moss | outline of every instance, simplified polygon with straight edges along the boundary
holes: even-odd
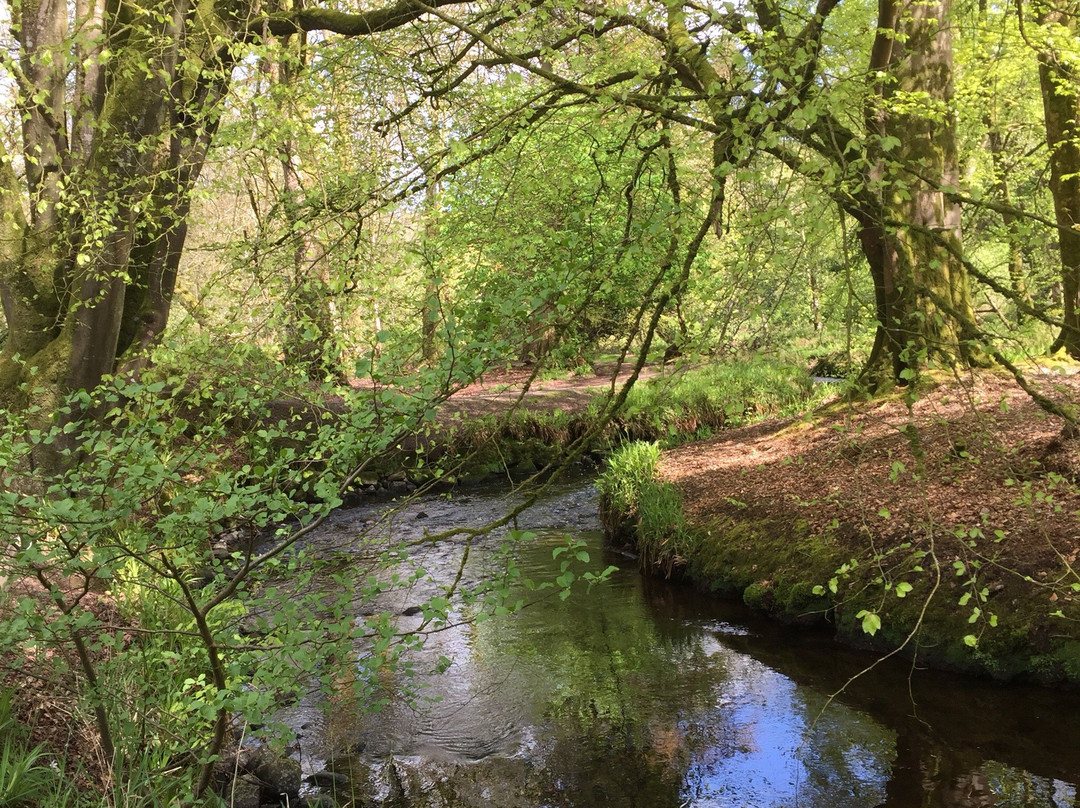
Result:
[[[933,569],[918,570],[911,549],[904,544],[882,552],[879,540],[877,554],[852,561],[834,533],[814,533],[803,519],[788,522],[740,513],[683,528],[691,539],[679,545],[684,556],[683,575],[714,595],[741,599],[748,606],[785,622],[805,623],[832,620],[837,636],[849,644],[886,651],[902,646],[928,665],[1005,680],[1024,679],[1045,683],[1080,682],[1080,642],[1062,634],[1060,623],[1051,623],[1044,593],[1019,591],[1008,601],[990,596],[976,615],[972,605],[959,606],[965,582],[950,571],[939,582]],[[604,524],[634,527],[639,549],[656,539],[643,536],[641,515],[613,512],[609,505]],[[860,613],[865,609],[881,616],[882,628],[872,637],[864,631]],[[832,594],[826,582],[837,577],[837,592]],[[979,638],[974,648],[964,639],[970,635]],[[848,571],[842,576],[836,572],[847,561]],[[996,625],[990,626],[988,615],[993,614]],[[897,589],[901,581],[912,588]]]
[[[1074,640],[1068,640],[1061,645],[1057,650],[1055,654],[1069,680],[1080,681],[1080,641]]]
[[[784,599],[785,603],[785,611],[801,623],[818,622],[825,620],[833,606],[830,600],[823,595],[817,594],[815,590],[821,584],[814,584],[808,581],[797,581],[790,586]]]
[[[819,619],[832,609],[832,600],[815,592],[832,574],[843,560],[831,535],[813,535],[803,519],[783,525],[773,520],[730,517],[713,523],[707,527],[694,529],[696,551],[688,561],[688,575],[713,592],[724,593],[738,592],[748,604],[788,620],[806,621]]]

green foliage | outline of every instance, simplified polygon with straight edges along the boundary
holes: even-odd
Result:
[[[606,507],[631,516],[638,514],[642,490],[654,480],[660,456],[660,448],[658,444],[639,441],[632,441],[622,445],[609,456],[597,484]]]
[[[6,691],[0,694],[0,805],[16,808],[63,808],[66,804],[65,785],[62,773],[50,765],[50,759],[41,745],[30,748],[26,741],[27,732],[15,719],[12,708],[13,693]]]
[[[834,385],[815,385],[804,368],[770,359],[755,358],[744,362],[715,363],[635,385],[615,422],[630,438],[676,441],[692,436],[703,437],[717,430],[735,427],[768,417],[789,417],[810,409],[839,392]]]
[[[690,4],[642,4],[639,25],[587,9],[528,3],[502,13],[451,3],[474,28],[431,17],[379,37],[266,38],[229,29],[256,11],[205,4],[190,19],[199,23],[158,48],[159,12],[148,6],[130,20],[5,26],[5,47],[42,79],[22,82],[0,156],[0,278],[10,321],[0,334],[0,403],[15,402],[0,434],[0,530],[12,540],[0,557],[0,590],[11,603],[0,624],[0,650],[48,662],[57,676],[80,676],[79,710],[94,716],[118,774],[115,802],[128,801],[174,756],[195,749],[203,772],[220,749],[220,731],[235,715],[255,721],[336,666],[362,670],[355,693],[369,707],[385,699],[372,682],[420,639],[398,636],[387,614],[354,623],[345,600],[324,597],[324,580],[366,599],[423,574],[379,577],[405,555],[391,543],[361,547],[346,573],[304,551],[302,536],[336,507],[357,475],[399,461],[402,444],[424,445],[440,401],[493,365],[517,359],[581,369],[609,342],[627,351],[662,341],[685,355],[724,356],[778,347],[850,359],[869,348],[879,305],[859,240],[891,217],[865,200],[912,196],[907,139],[868,131],[864,110],[926,117],[934,130],[909,142],[953,141],[944,121],[959,118],[967,231],[976,233],[980,338],[1003,342],[1005,358],[1025,356],[1053,335],[1037,317],[1018,325],[1026,299],[1049,299],[1051,315],[1062,311],[1052,225],[1020,213],[1049,206],[1033,59],[1013,17],[996,7],[958,14],[956,102],[897,84],[898,70],[868,71],[872,7],[840,3],[817,29],[798,4],[754,4],[720,15]],[[811,383],[802,365],[758,358],[678,372],[635,387],[613,424],[619,438],[672,442],[772,416],[794,416],[839,391]],[[614,452],[600,483],[607,513],[630,517],[644,564],[673,570],[691,547],[676,489],[657,480],[658,444],[630,443]],[[485,471],[532,466],[581,427],[564,416],[514,415],[460,429],[442,466],[416,452],[411,461],[434,477],[459,473],[463,456]],[[148,370],[121,373],[97,390],[67,389],[64,375],[83,366],[70,338],[87,311],[123,310],[113,332],[94,335],[96,380],[117,364],[112,348],[159,336],[169,313],[169,289],[187,230],[186,205],[216,131],[176,298],[186,306]],[[478,588],[479,615],[511,610],[512,553],[502,582]],[[38,751],[3,747],[11,783],[34,781]],[[104,68],[101,97],[73,98],[79,66]],[[806,601],[796,586],[781,593],[756,581],[743,585],[754,603]],[[421,609],[433,624],[446,620],[450,593],[441,592]],[[889,631],[876,606],[855,613],[863,631]],[[102,590],[114,597],[120,623],[92,608]],[[929,276],[941,253],[907,246]],[[886,584],[905,606],[915,600],[910,583]],[[124,110],[154,107],[136,132]],[[576,573],[562,565],[558,585],[568,593]],[[973,588],[973,622],[989,621]],[[478,70],[471,48],[496,54]],[[23,38],[19,30],[44,30],[56,40]],[[934,314],[923,299],[908,324]],[[128,257],[110,252],[113,238],[131,247]],[[568,545],[560,565],[582,553]]]
[[[604,119],[601,110],[571,109],[535,126],[508,144],[516,159],[511,163],[487,161],[455,176],[445,191],[450,197],[449,209],[443,216],[439,244],[446,266],[441,276],[458,278],[454,314],[462,328],[489,341],[505,341],[515,359],[538,360],[552,356],[558,366],[578,366],[608,337],[622,338],[632,327],[633,313],[648,299],[657,267],[662,267],[671,229],[679,225],[666,183],[667,164],[660,131],[640,131],[632,118],[621,122]]]
[[[67,425],[34,431],[9,418],[0,445],[0,525],[15,544],[0,559],[0,584],[7,607],[0,636],[3,652],[33,659],[47,677],[70,678],[82,688],[74,706],[93,720],[117,777],[115,804],[125,804],[152,772],[182,758],[193,775],[169,786],[200,794],[233,720],[261,726],[270,738],[278,731],[266,718],[314,685],[331,688],[340,669],[369,669],[373,675],[358,678],[353,692],[364,710],[385,703],[376,670],[402,664],[407,651],[423,643],[420,635],[398,633],[390,614],[379,613],[358,621],[351,604],[425,578],[422,568],[408,571],[407,554],[391,538],[357,542],[345,570],[335,557],[315,558],[302,547],[301,539],[340,504],[353,476],[397,451],[402,437],[426,429],[443,381],[437,372],[415,378],[410,397],[395,388],[344,390],[341,411],[333,416],[295,396],[311,383],[283,372],[258,352],[211,350],[192,363],[191,355],[162,349],[158,364],[138,378],[118,378],[69,400]],[[46,446],[78,460],[54,476],[27,475],[24,470]],[[443,620],[451,591],[440,591],[422,608],[433,626]],[[480,585],[472,593],[480,604],[498,590]],[[116,608],[113,612],[88,593],[105,591]],[[42,592],[35,598],[21,593],[28,581]],[[67,653],[46,653],[58,645]]]

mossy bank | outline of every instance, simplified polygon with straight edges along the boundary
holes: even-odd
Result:
[[[686,508],[683,489],[660,474],[661,453],[655,444],[632,443],[614,452],[601,479],[601,508],[610,541],[633,549],[647,573],[683,578],[718,596],[741,599],[750,607],[787,623],[825,627],[846,643],[886,653],[898,650],[923,664],[1008,680],[1023,680],[1051,684],[1080,685],[1080,615],[1064,558],[1059,569],[1031,575],[1004,572],[984,545],[995,545],[974,529],[946,530],[940,525],[908,532],[881,530],[860,509],[839,510],[827,521],[806,518],[807,503],[786,505],[775,496],[766,508],[742,501],[739,489],[708,507]]]

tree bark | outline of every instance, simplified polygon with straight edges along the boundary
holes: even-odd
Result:
[[[434,364],[438,358],[437,333],[441,310],[439,269],[436,265],[435,242],[438,231],[438,197],[441,183],[437,180],[429,180],[425,189],[423,212],[424,219],[423,226],[424,231],[421,247],[421,259],[424,278],[424,296],[421,308],[421,352],[424,362],[429,365]]]
[[[879,0],[878,30],[872,52],[870,70],[882,77],[868,106],[866,118],[873,161],[868,181],[876,196],[875,203],[853,212],[860,224],[860,239],[874,278],[878,328],[867,371],[873,375],[886,368],[896,381],[907,381],[921,366],[933,362],[968,365],[981,360],[978,352],[966,339],[975,321],[966,272],[958,257],[961,248],[960,209],[941,189],[958,185],[959,175],[955,123],[949,108],[952,94],[952,46],[949,26],[950,0],[900,5],[894,0]]]
[[[989,112],[983,119],[988,131],[988,141],[994,172],[994,188],[1006,208],[1002,210],[1002,220],[1005,227],[1009,255],[1008,270],[1011,289],[1017,301],[1030,305],[1031,299],[1024,271],[1024,246],[1020,231],[1022,224],[1021,217],[1012,210],[1013,202],[1006,157],[1007,147],[1007,139]],[[1023,322],[1023,310],[1017,306],[1015,318],[1018,325]]]
[[[65,96],[66,61],[42,56],[67,52],[67,4],[48,1],[21,5],[14,26],[22,57],[23,148],[28,170],[23,192],[8,165],[3,167],[4,229],[0,255],[0,295],[11,336],[0,353],[0,403],[17,409],[33,398],[46,412],[55,410],[66,392],[94,387],[115,368],[117,356],[134,345],[149,347],[164,327],[184,237],[189,192],[201,166],[216,123],[201,114],[221,97],[228,82],[227,67],[217,62],[208,38],[201,57],[214,66],[195,80],[180,78],[179,68],[190,6],[181,0],[170,5],[168,15],[146,14],[148,20],[115,20],[105,27],[102,7],[88,2],[77,2],[75,26],[87,31],[72,57],[78,68],[70,99]],[[28,198],[29,220],[21,218],[19,197]],[[49,87],[48,95],[30,91],[38,87]]]
[[[326,258],[325,250],[303,218],[303,202],[304,190],[299,167],[301,162],[297,139],[288,134],[280,145],[280,163],[282,171],[282,189],[285,223],[292,235],[293,245],[290,303],[283,353],[287,360],[314,381],[342,375],[333,356],[334,330],[331,301],[325,268]],[[305,36],[301,33],[281,43],[284,52],[268,65],[272,81],[287,88],[295,88],[297,76],[304,63]]]
[[[1077,21],[1080,16],[1080,5],[1074,1],[1051,4],[1043,2],[1036,3],[1035,8],[1044,36],[1038,51],[1039,72],[1047,141],[1050,150],[1051,188],[1057,225],[1063,296],[1063,326],[1049,351],[1065,350],[1072,358],[1080,359],[1080,70],[1054,44],[1054,40],[1065,36],[1068,42],[1074,42],[1077,35]]]

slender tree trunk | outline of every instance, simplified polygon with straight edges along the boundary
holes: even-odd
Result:
[[[303,218],[304,190],[299,168],[300,158],[296,139],[288,134],[280,145],[283,205],[286,225],[293,238],[291,293],[283,352],[287,361],[299,368],[310,378],[317,379],[341,375],[333,350],[334,333],[331,297],[327,280],[325,251]],[[282,51],[276,59],[270,58],[266,64],[272,82],[288,88],[294,87],[299,71],[303,69],[306,37],[300,33],[281,42]]]
[[[1048,36],[1038,53],[1040,84],[1043,103],[1047,141],[1050,150],[1051,186],[1057,225],[1063,297],[1063,328],[1051,347],[1051,352],[1063,349],[1073,358],[1080,359],[1080,69],[1052,46],[1053,37]],[[1080,16],[1080,5],[1074,1],[1050,5],[1043,2],[1035,3],[1039,23],[1057,37],[1067,37],[1069,42],[1074,42],[1077,35],[1077,21]]]
[[[816,263],[811,256],[807,264],[807,277],[809,297],[809,305],[812,325],[814,333],[819,334],[823,329],[823,321],[821,307],[821,292]],[[806,236],[803,232],[801,242],[800,255],[806,255]]]
[[[434,253],[438,226],[437,222],[439,186],[438,181],[429,182],[425,190],[424,207],[424,233],[421,254],[424,276],[424,297],[421,309],[422,324],[421,343],[422,357],[425,363],[431,364],[435,362],[438,356],[436,337],[438,323],[441,315],[440,286],[439,272]]]
[[[287,334],[284,346],[284,354],[287,360],[303,370],[310,378],[317,379],[341,375],[333,354],[334,332],[330,293],[325,274],[326,257],[323,249],[301,220],[299,201],[303,191],[297,169],[294,144],[290,142],[283,147],[282,167],[288,226],[293,230],[295,240],[292,265],[293,277]]]
[[[983,119],[988,131],[988,142],[994,170],[995,181],[994,188],[1003,203],[1010,208],[1002,211],[1002,220],[1005,227],[1009,254],[1008,269],[1011,289],[1018,301],[1030,304],[1030,296],[1024,271],[1024,246],[1020,231],[1022,223],[1020,217],[1011,210],[1013,202],[1008,169],[1006,162],[1006,139],[991,115],[987,114]],[[1017,308],[1016,319],[1018,325],[1023,321],[1022,309]]]

